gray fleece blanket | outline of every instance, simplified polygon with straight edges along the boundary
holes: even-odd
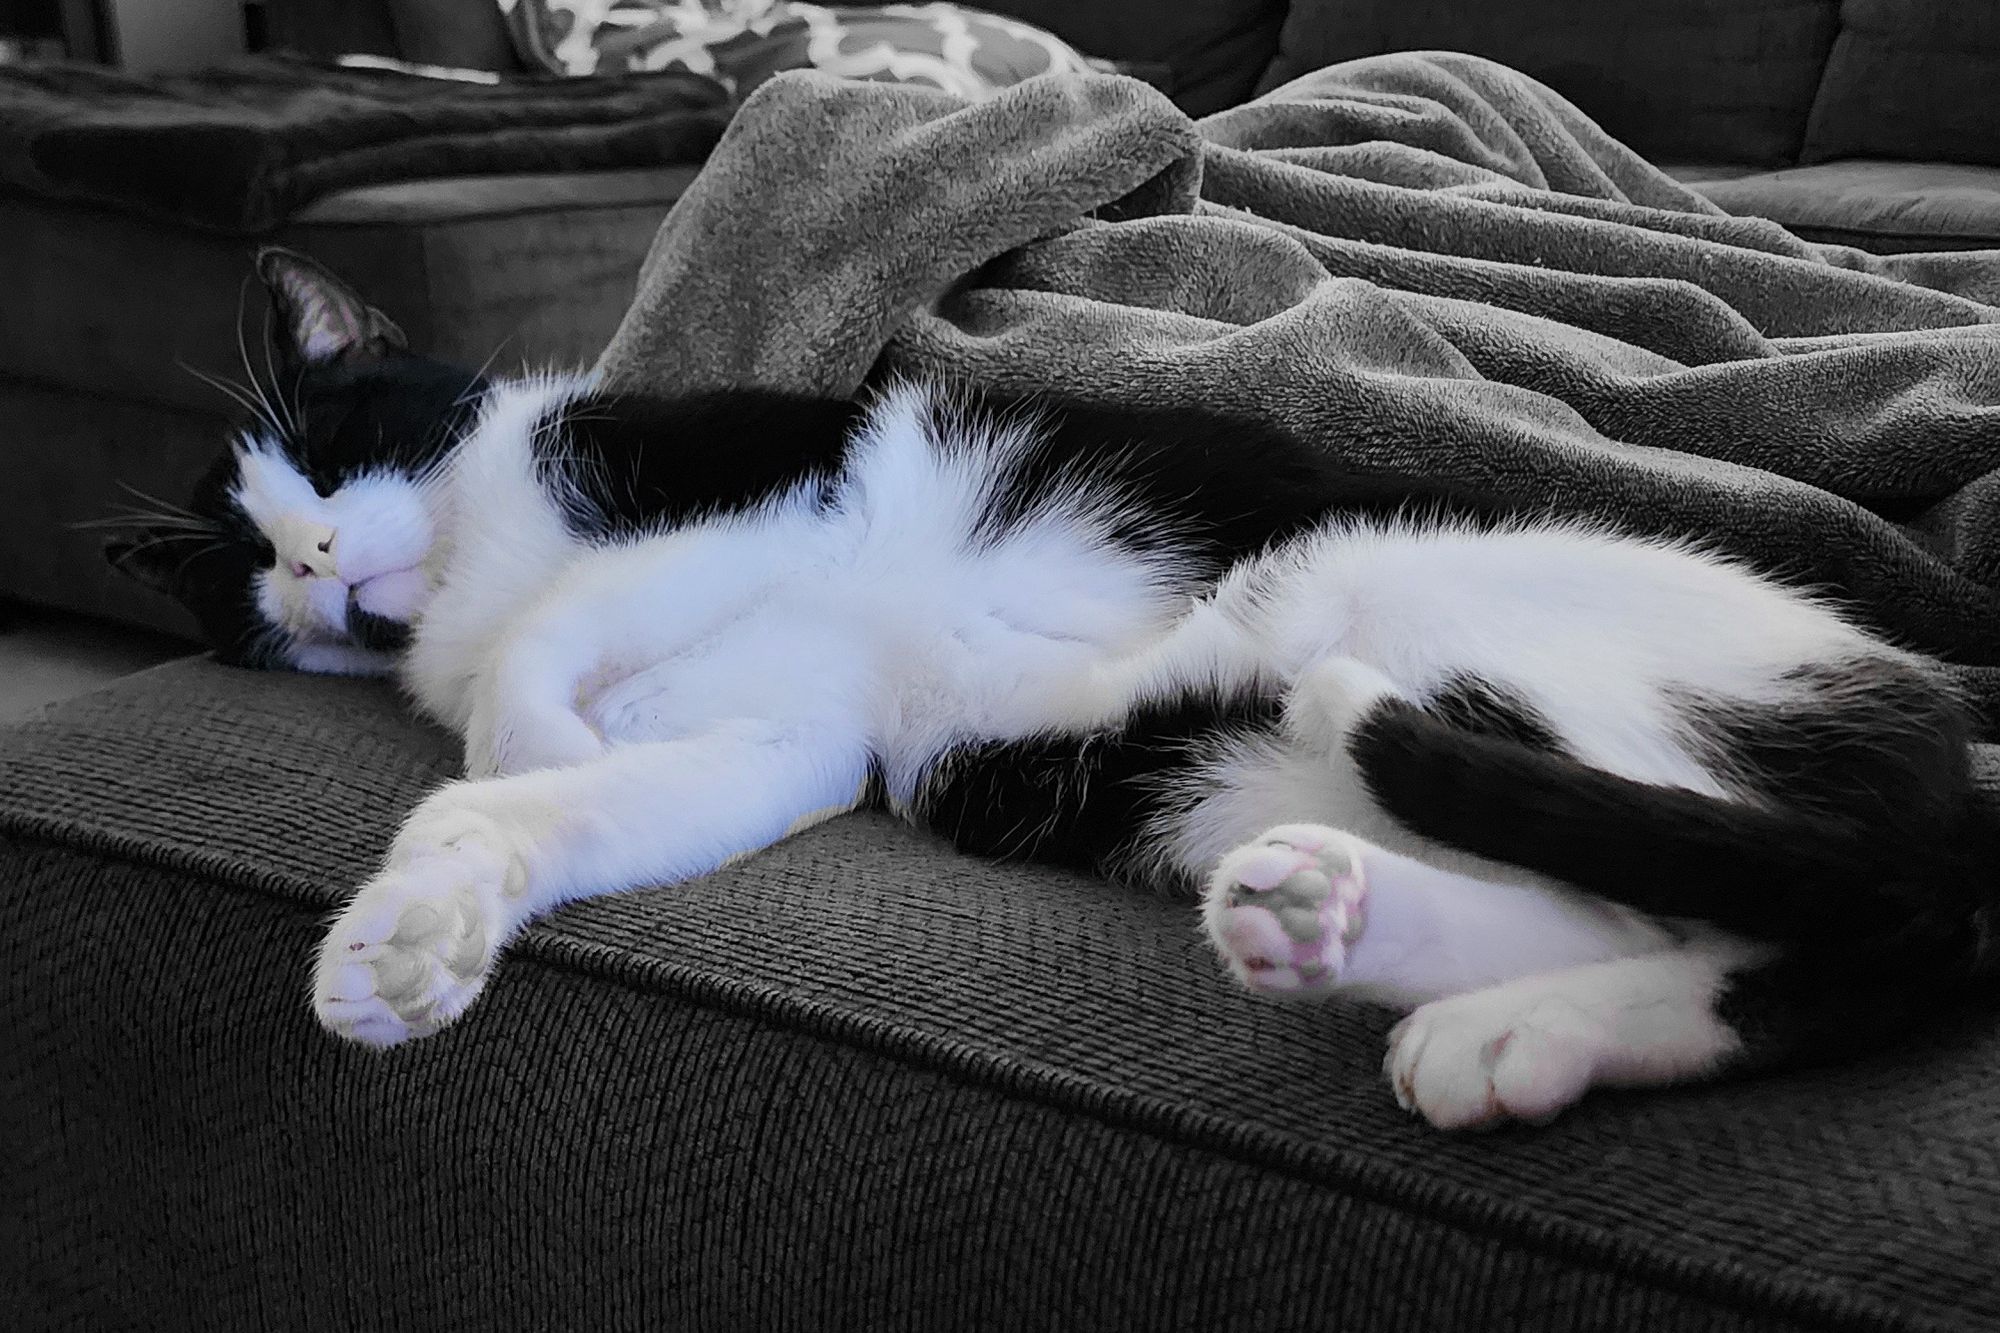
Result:
[[[1728,216],[1608,137],[1562,97],[1522,74],[1466,55],[1422,53],[1369,58],[1313,73],[1245,106],[1193,123],[1149,86],[1120,77],[1033,81],[979,105],[926,89],[787,74],[756,92],[657,236],[631,309],[599,365],[611,387],[765,386],[845,394],[886,373],[922,373],[1109,404],[1181,404],[1265,420],[1349,461],[1358,476],[1408,478],[1413,491],[1696,538],[1785,577],[1826,587],[1882,632],[1951,664],[1991,725],[2000,719],[2000,251],[1889,257],[1802,242],[1769,221]]]

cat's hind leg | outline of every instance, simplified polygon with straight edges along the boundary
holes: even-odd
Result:
[[[1202,917],[1211,941],[1236,980],[1255,993],[1305,999],[1337,990],[1396,1004],[1414,1004],[1546,971],[1649,953],[1671,944],[1672,934],[1630,911],[1552,886],[1508,882],[1431,864],[1325,825],[1298,823],[1276,826],[1221,856],[1203,894]]]
[[[1203,898],[1203,921],[1216,948],[1238,980],[1255,993],[1301,996],[1330,988],[1343,979],[1347,952],[1364,927],[1368,888],[1365,866],[1367,848],[1358,840],[1322,825],[1281,825],[1223,857]]]

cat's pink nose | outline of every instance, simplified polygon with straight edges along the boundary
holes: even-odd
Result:
[[[292,561],[290,567],[290,571],[294,577],[303,579],[314,576],[315,571],[302,561]]]

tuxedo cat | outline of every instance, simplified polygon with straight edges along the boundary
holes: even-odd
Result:
[[[183,521],[111,547],[113,562],[184,599],[230,663],[396,676],[422,709],[464,737],[467,776],[425,799],[325,938],[312,981],[316,1015],[333,1032],[380,1047],[431,1034],[467,1010],[512,935],[562,902],[700,876],[820,820],[875,802],[979,855],[1042,861],[1189,893],[1226,967],[1252,992],[1301,997],[1351,993],[1411,1010],[1390,1040],[1385,1069],[1398,1099],[1442,1128],[1551,1117],[1596,1085],[1656,1085],[1846,1053],[1897,1034],[1993,975],[1994,827],[1974,801],[1961,708],[1927,663],[1870,636],[1827,602],[1688,545],[1482,511],[1475,498],[1392,489],[1253,422],[971,397],[901,382],[858,404],[741,391],[681,399],[605,396],[580,376],[487,381],[409,354],[389,320],[311,261],[274,250],[260,260],[286,330],[289,391],[218,460]]]

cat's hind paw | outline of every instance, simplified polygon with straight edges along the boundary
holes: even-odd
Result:
[[[362,887],[331,928],[321,949],[314,975],[314,1009],[321,1024],[336,1034],[370,1046],[385,1047],[434,1033],[464,1012],[483,988],[509,918],[503,893],[508,870],[504,858],[486,847],[469,841],[427,854],[401,859]]]
[[[1558,997],[1545,997],[1519,987],[1499,987],[1431,1002],[1412,1012],[1391,1031],[1384,1069],[1399,1104],[1442,1130],[1482,1128],[1510,1121],[1545,1123],[1579,1100],[1594,1083],[1609,1035],[1585,1010]]]
[[[1339,983],[1349,949],[1363,928],[1367,893],[1364,862],[1367,844],[1345,833],[1317,825],[1283,825],[1222,857],[1203,900],[1203,920],[1213,943],[1238,980],[1253,992],[1280,995],[1313,994]]]

